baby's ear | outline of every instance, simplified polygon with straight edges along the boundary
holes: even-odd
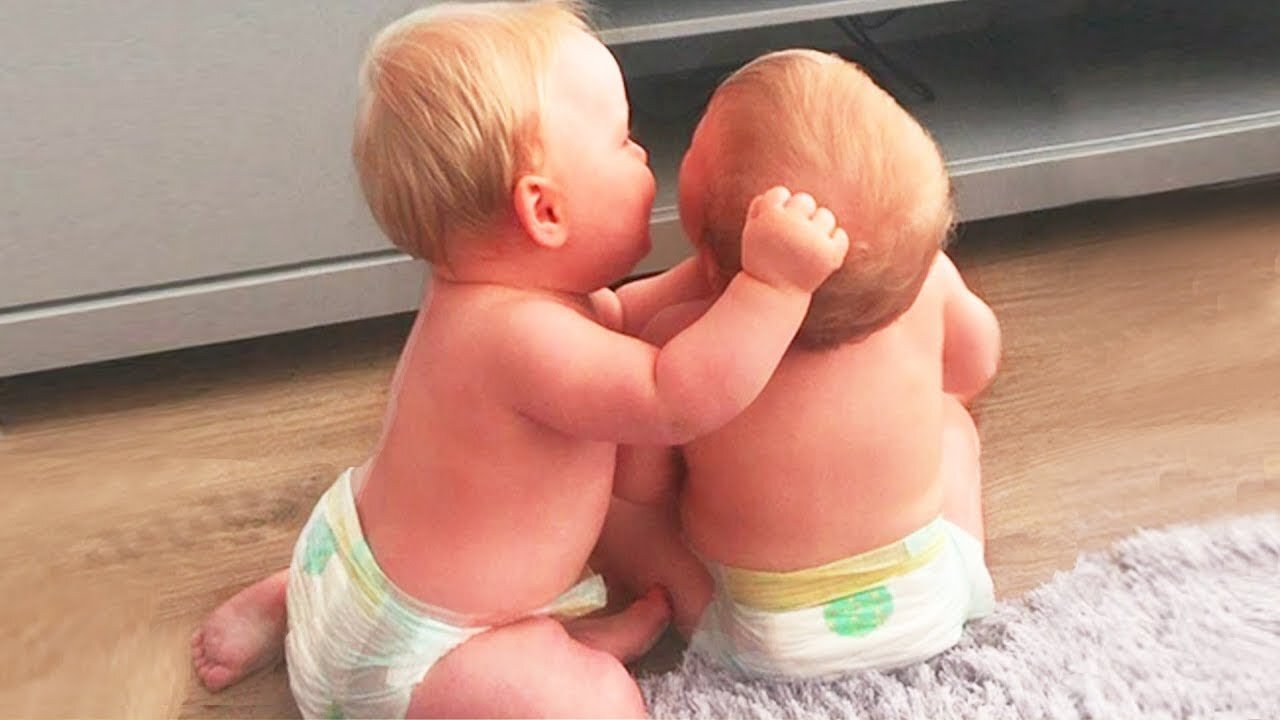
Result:
[[[546,177],[537,175],[524,175],[517,180],[513,192],[513,206],[516,217],[525,233],[535,244],[548,249],[555,249],[564,245],[568,238],[568,229],[564,193],[559,186]]]

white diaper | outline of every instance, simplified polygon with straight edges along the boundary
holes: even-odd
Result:
[[[490,627],[467,622],[466,617],[419,602],[391,583],[376,563],[362,533],[347,470],[321,498],[295,546],[287,590],[288,631],[286,653],[291,690],[304,718],[404,717],[413,691],[440,657]],[[603,607],[606,599],[604,583],[598,575],[590,575],[544,608],[531,614],[576,617]]]
[[[823,678],[866,669],[889,669],[923,661],[955,645],[967,620],[990,614],[994,604],[993,586],[978,539],[940,518],[900,542],[821,567],[787,573],[748,571],[707,563],[716,583],[715,597],[702,616],[689,648],[744,677]]]

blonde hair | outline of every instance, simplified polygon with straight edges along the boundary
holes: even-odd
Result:
[[[945,165],[935,143],[915,120],[855,65],[838,57],[807,50],[774,51],[751,62],[723,82],[712,96],[703,123],[711,123],[718,141],[702,155],[706,168],[702,222],[694,242],[706,242],[726,278],[741,268],[740,240],[748,205],[755,195],[781,183],[795,192],[806,191],[831,210],[850,237],[850,249],[843,265],[817,290],[794,344],[797,348],[822,349],[861,339],[892,322],[914,302],[938,250],[945,245],[954,217]]]
[[[373,39],[360,71],[360,98],[352,151],[362,190],[376,221],[392,243],[412,255],[447,265],[449,251],[445,241],[457,232],[482,229],[507,213],[517,175],[537,167],[544,80],[559,38],[568,30],[588,31],[581,5],[573,0],[540,0],[532,2],[441,3],[418,10],[390,24]]]

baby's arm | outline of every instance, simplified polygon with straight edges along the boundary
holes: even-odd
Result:
[[[613,495],[629,502],[641,505],[654,505],[672,502],[678,490],[682,471],[680,451],[678,447],[658,445],[618,445],[614,480]]]
[[[743,410],[761,391],[789,345],[806,311],[813,291],[842,261],[849,242],[828,211],[816,209],[812,198],[775,189],[753,204],[744,234],[743,272],[738,273],[718,300],[701,317],[660,349],[640,340],[609,331],[561,305],[549,302],[523,303],[510,309],[493,352],[508,382],[507,389],[519,411],[568,435],[618,443],[676,445],[717,428]]]
[[[679,447],[653,445],[620,445],[618,449],[613,495],[636,504],[651,505],[672,502],[679,488],[683,471],[682,456]],[[663,345],[699,318],[711,305],[711,299],[703,299],[668,307],[659,312],[640,333],[640,338],[656,346]]]
[[[1001,337],[999,325],[993,311],[967,287],[958,271],[946,254],[940,252],[935,267],[945,288],[944,299],[943,387],[945,392],[954,395],[966,406],[989,385],[997,370],[1001,353]]]
[[[665,307],[709,296],[711,291],[701,264],[696,255],[685,260],[663,273],[626,284],[616,292],[623,309],[623,332],[638,337],[652,318]]]

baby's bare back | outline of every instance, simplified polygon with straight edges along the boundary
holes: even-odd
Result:
[[[704,557],[730,566],[771,570],[792,570],[820,565],[898,540],[941,513],[943,489],[939,473],[942,432],[943,289],[934,269],[911,308],[893,324],[858,343],[823,352],[790,351],[762,394],[745,412],[722,429],[684,446],[688,474],[682,504],[685,533],[693,548]]]
[[[395,584],[426,603],[490,623],[522,616],[552,600],[580,577],[608,506],[616,445],[571,438],[530,420],[514,410],[498,376],[502,371],[484,351],[492,339],[483,335],[496,325],[488,314],[501,311],[501,299],[470,287],[441,287],[420,314],[412,330],[392,384],[383,438],[366,468],[356,497],[360,518],[375,559]]]

